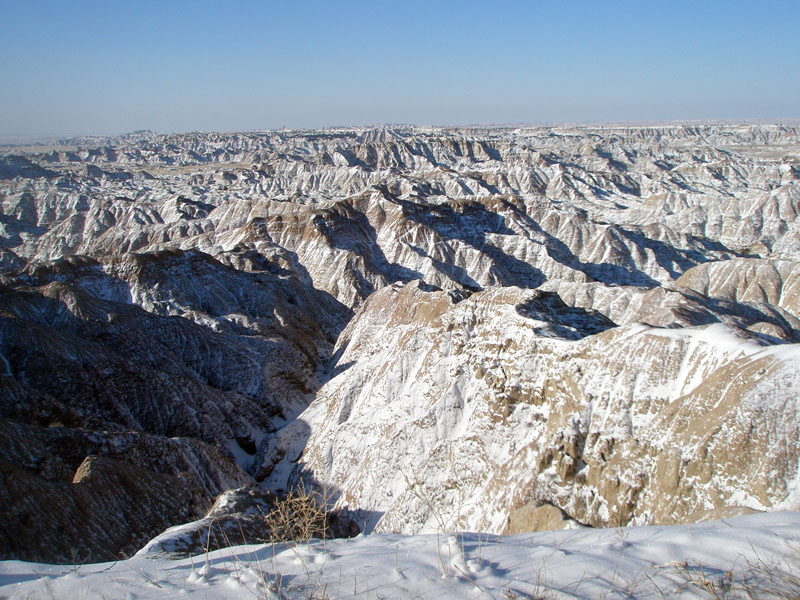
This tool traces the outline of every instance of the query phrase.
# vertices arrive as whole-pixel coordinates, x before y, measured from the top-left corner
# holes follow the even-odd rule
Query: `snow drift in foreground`
[[[408,536],[381,534],[322,542],[318,540],[291,546],[285,544],[240,546],[180,560],[139,556],[113,563],[72,566],[53,566],[15,561],[0,562],[0,598],[172,598],[176,596],[208,599],[217,598],[569,598],[760,597],[795,598],[800,594],[800,512],[755,514],[695,525],[606,529],[578,529],[500,537],[475,533]]]

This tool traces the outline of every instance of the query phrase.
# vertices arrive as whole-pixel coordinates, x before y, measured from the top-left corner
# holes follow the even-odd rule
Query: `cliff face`
[[[200,252],[175,250],[141,255],[122,255],[103,260],[70,257],[42,264],[33,262],[26,271],[7,275],[0,289],[0,353],[5,371],[0,379],[0,415],[8,426],[0,432],[5,451],[0,455],[5,486],[1,497],[13,527],[4,532],[4,556],[61,561],[102,560],[133,552],[166,527],[202,516],[220,492],[253,482],[246,472],[260,440],[306,407],[325,374],[335,338],[349,311],[325,293],[318,292],[289,276],[235,270]]]
[[[636,324],[616,327],[600,314],[568,307],[553,294],[510,288],[487,289],[455,304],[445,291],[426,291],[414,282],[400,288],[386,288],[369,298],[340,338],[342,372],[325,385],[294,427],[312,431],[299,460],[316,478],[344,491],[342,503],[381,512],[376,530],[410,532],[438,528],[502,532],[522,507],[557,506],[563,518],[594,526],[626,524],[693,522],[746,509],[796,508],[798,406],[795,391],[800,381],[797,345],[761,346],[756,337],[722,324],[666,329]],[[269,461],[294,438],[292,424],[277,434],[263,460],[269,483],[276,484],[284,470]],[[552,526],[552,513],[541,511],[527,518],[527,527]],[[283,460],[298,462],[289,452]]]
[[[800,130],[777,125],[631,128],[430,129],[408,128],[229,134],[137,135],[61,140],[45,150],[7,151],[0,159],[0,431],[6,508],[40,497],[19,515],[38,535],[8,555],[67,560],[51,541],[61,534],[94,559],[132,550],[159,529],[203,515],[219,492],[258,481],[275,492],[302,478],[331,487],[341,509],[359,510],[382,531],[459,528],[499,531],[560,526],[571,520],[593,525],[689,521],[745,510],[798,508],[797,343],[800,339]],[[61,495],[69,499],[69,518],[85,523],[71,532],[33,509]],[[124,528],[115,519],[144,498],[145,514]],[[100,515],[97,527],[115,534],[90,533],[88,514]]]
[[[192,438],[169,438],[137,431],[116,433],[64,427],[41,427],[4,419],[0,423],[0,500],[5,514],[0,534],[2,545],[1,558],[70,563],[113,560],[131,554],[169,525],[195,519],[202,515],[222,490],[245,485],[252,480],[235,462],[218,448]]]

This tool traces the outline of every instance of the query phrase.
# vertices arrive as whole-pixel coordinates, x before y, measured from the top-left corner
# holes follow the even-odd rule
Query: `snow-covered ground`
[[[700,524],[610,529],[579,529],[501,537],[474,533],[407,536],[379,534],[346,539],[285,544],[234,547],[184,559],[137,556],[120,562],[71,566],[53,566],[15,561],[0,562],[0,598],[28,599],[77,598],[86,600],[120,598],[132,599],[186,597],[207,599],[294,598],[660,598],[683,597],[718,598],[800,598],[800,512],[755,514]]]

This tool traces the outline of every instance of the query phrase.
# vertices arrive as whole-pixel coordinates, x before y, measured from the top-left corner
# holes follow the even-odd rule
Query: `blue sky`
[[[125,2],[0,0],[0,135],[87,134],[115,133],[147,128],[161,131],[230,130],[386,123],[449,124],[626,121],[783,119],[800,118],[800,1],[617,2],[613,1],[353,2],[298,0],[294,2],[139,0]]]

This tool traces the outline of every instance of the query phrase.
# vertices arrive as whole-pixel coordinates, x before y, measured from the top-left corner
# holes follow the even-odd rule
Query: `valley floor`
[[[308,543],[240,546],[183,559],[138,556],[114,563],[56,566],[14,561],[0,562],[0,598],[29,599],[74,598],[87,599],[201,598],[206,599],[295,598],[587,598],[796,598],[800,596],[800,512],[755,514],[700,524],[672,526],[566,530],[501,537],[475,533],[406,536],[382,534]]]

